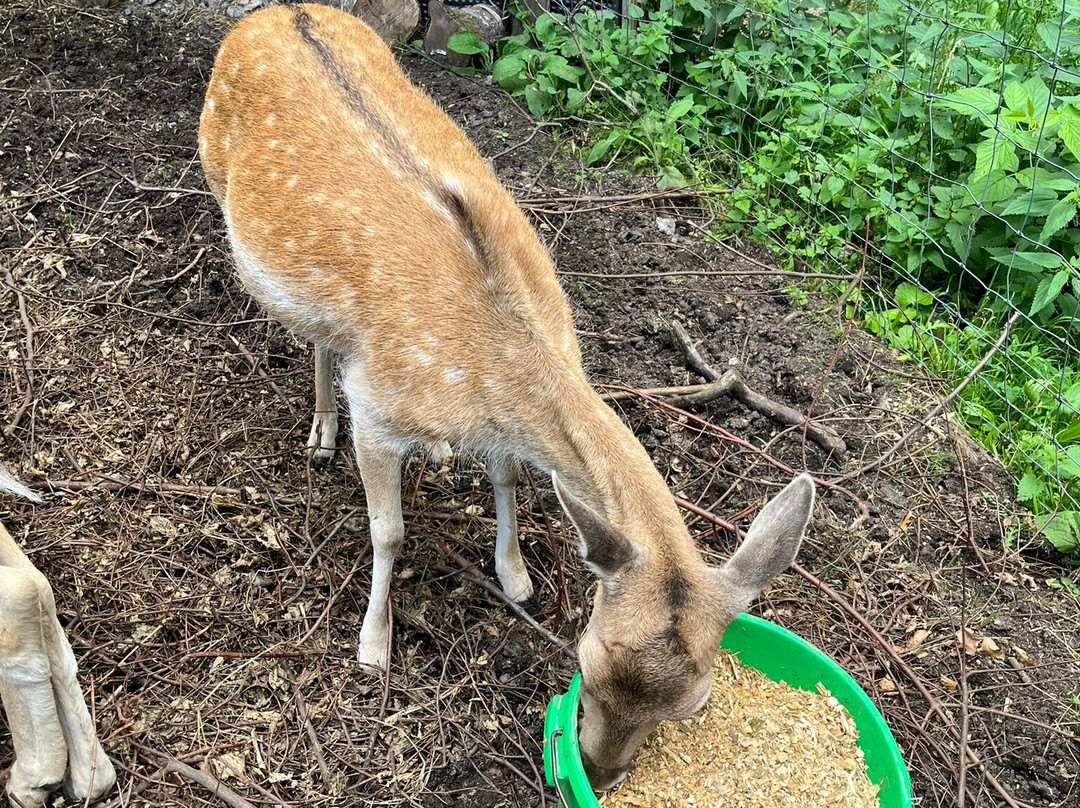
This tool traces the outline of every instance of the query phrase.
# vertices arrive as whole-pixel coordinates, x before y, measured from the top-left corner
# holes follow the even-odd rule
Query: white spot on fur
[[[286,149],[287,154],[291,155],[295,155],[297,151],[296,147],[293,145],[289,145]]]
[[[426,339],[430,345],[434,346],[438,345],[439,341],[435,335],[431,333],[426,333],[425,336]]]
[[[286,183],[286,187],[291,188],[296,186],[299,180],[299,175],[292,175]]]
[[[376,232],[376,228],[372,225],[368,225],[365,229],[366,235],[370,236],[374,236]]]
[[[208,147],[208,142],[205,137],[199,138],[199,148],[201,152],[205,152]]]
[[[414,346],[409,346],[408,350],[410,354],[424,365],[427,366],[431,365],[433,361],[432,355]]]
[[[231,73],[235,75],[239,72],[241,65],[240,61],[233,61],[231,68]]]
[[[291,238],[287,238],[284,243],[285,248],[290,251],[295,251],[297,245],[295,239]]]
[[[276,116],[272,113],[266,117],[265,122],[266,127],[273,127],[276,122]]]
[[[280,177],[280,172],[275,169],[269,172],[269,178],[275,180]]]
[[[228,151],[230,147],[231,140],[230,135],[226,134],[222,140],[222,148],[224,151]]]
[[[207,110],[211,112],[214,110],[216,105],[213,97],[208,97],[207,99],[206,106]]]
[[[279,145],[279,141],[277,139],[273,139],[269,141],[267,145],[269,149],[273,149],[277,147]]]
[[[445,381],[452,383],[459,383],[465,379],[465,373],[463,369],[456,367],[447,368],[442,371],[442,376]]]

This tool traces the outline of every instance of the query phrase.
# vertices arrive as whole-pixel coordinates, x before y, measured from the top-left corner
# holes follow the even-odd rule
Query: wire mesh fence
[[[624,6],[621,14],[580,4],[565,15],[538,18],[530,34],[504,41],[492,69],[497,82],[522,94],[535,115],[572,114],[601,122],[587,159],[596,164],[627,158],[671,181],[727,184],[726,227],[765,242],[788,264],[855,270],[866,254],[867,277],[842,298],[867,327],[954,388],[968,382],[954,405],[969,429],[1017,473],[1019,499],[1034,511],[1036,527],[1064,551],[1076,550],[1080,542],[1080,366],[1076,325],[1080,295],[1080,228],[1075,226],[1080,196],[1080,1],[890,0],[826,4],[818,0],[660,0]]]

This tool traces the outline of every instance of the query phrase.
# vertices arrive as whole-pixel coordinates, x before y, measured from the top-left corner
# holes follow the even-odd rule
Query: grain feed
[[[817,808],[878,808],[877,787],[869,781],[854,722],[844,707],[822,687],[820,693],[811,693],[772,681],[759,672],[741,664],[733,653],[720,652],[713,667],[713,685],[710,699],[701,712],[683,722],[664,722],[642,747],[628,777],[618,788],[601,796],[600,803],[606,808],[680,808],[684,806],[736,808]]]

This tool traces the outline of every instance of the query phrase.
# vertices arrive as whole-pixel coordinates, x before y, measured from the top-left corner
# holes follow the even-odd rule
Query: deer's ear
[[[737,611],[744,611],[774,577],[788,568],[794,560],[812,512],[815,498],[814,484],[810,475],[804,473],[796,478],[769,502],[763,508],[753,522],[742,544],[728,562],[717,571],[732,607]]]
[[[631,563],[637,555],[634,545],[602,516],[567,489],[562,483],[557,474],[553,471],[551,476],[555,492],[563,509],[573,524],[579,537],[579,550],[586,566],[600,578],[610,578]]]

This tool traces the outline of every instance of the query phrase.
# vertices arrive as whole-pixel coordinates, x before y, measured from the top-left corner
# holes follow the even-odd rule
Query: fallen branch
[[[731,369],[720,375],[700,355],[686,331],[678,321],[672,321],[672,329],[683,347],[688,364],[699,374],[714,383],[704,390],[671,400],[670,405],[683,407],[698,405],[714,399],[722,395],[730,395],[748,407],[785,425],[805,427],[807,436],[827,452],[843,456],[847,451],[845,442],[833,429],[816,424],[799,411],[763,396],[748,386],[736,370]]]
[[[233,808],[255,808],[254,804],[250,802],[225,785],[216,777],[210,773],[193,767],[172,758],[164,758],[166,762],[164,773],[176,773],[205,788],[212,794]]]

